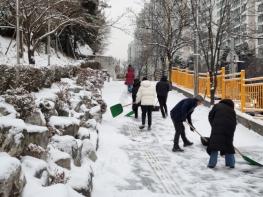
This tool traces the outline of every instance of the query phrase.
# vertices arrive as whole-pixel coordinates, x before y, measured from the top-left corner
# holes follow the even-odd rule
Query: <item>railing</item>
[[[223,99],[226,98],[234,100],[239,105],[242,112],[263,112],[263,77],[252,78],[250,79],[245,79],[245,72],[243,69],[241,72],[232,74],[225,74],[225,68],[221,68],[223,69],[219,73],[218,71],[217,80],[216,97]],[[194,73],[186,69],[173,68],[172,73],[172,82],[179,86],[192,90],[194,89]],[[210,97],[210,80],[209,73],[199,73],[199,93]]]

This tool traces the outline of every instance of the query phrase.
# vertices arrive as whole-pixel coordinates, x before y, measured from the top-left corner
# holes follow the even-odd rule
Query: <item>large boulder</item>
[[[91,142],[90,140],[86,139],[84,140],[83,141],[83,145],[81,153],[82,164],[87,158],[94,162],[97,160],[97,157],[95,148]]]
[[[79,130],[78,134],[78,138],[82,140],[89,139],[91,143],[96,150],[98,149],[99,145],[99,139],[97,129],[91,127],[89,128],[81,127]]]
[[[46,149],[49,141],[49,132],[47,127],[32,125],[26,124],[25,142],[25,146],[23,151],[23,155],[33,156],[34,157],[45,160],[47,155]]]
[[[70,136],[60,136],[56,135],[51,138],[51,140],[50,145],[54,148],[66,153],[67,153],[72,157],[75,162],[77,162],[78,155],[80,150],[79,151],[79,146],[77,141],[74,137]]]
[[[101,122],[102,118],[101,106],[99,105],[95,105],[97,106],[92,107],[90,110],[85,113],[85,118],[86,120],[90,119],[94,119],[99,122]]]
[[[12,196],[13,197],[17,197],[21,196],[22,191],[26,182],[23,174],[21,170],[21,164],[19,160],[15,158],[10,156],[6,153],[0,153],[0,180],[0,196],[3,197],[8,197]]]
[[[71,170],[71,174],[68,184],[76,191],[87,197],[90,197],[93,187],[93,172],[91,166],[91,164],[87,162],[80,167],[76,167],[74,166]]]
[[[70,135],[76,137],[74,136],[78,136],[77,135],[79,128],[80,121],[78,119],[71,117],[65,117],[53,116],[50,118],[49,125],[51,126],[59,131],[61,135]]]
[[[27,124],[26,127],[26,134],[25,138],[26,140],[26,144],[30,144],[30,143],[39,145],[45,149],[46,148],[48,144],[49,132],[47,127],[32,125]]]
[[[28,123],[33,124],[31,125],[46,126],[46,122],[45,117],[41,111],[39,110],[35,110],[37,111],[34,111],[31,115],[26,118],[25,122]]]
[[[68,153],[60,151],[61,150],[56,149],[51,146],[49,146],[48,151],[48,160],[53,162],[57,164],[59,166],[63,168],[65,168],[69,170],[71,169],[71,157]]]
[[[26,126],[23,120],[19,119],[15,119],[7,117],[0,117],[0,151],[6,152],[12,156],[20,156],[20,155],[23,151],[25,146],[26,146],[25,138],[26,132]]]
[[[36,181],[39,183],[43,186],[48,186],[49,184],[49,174],[47,168],[47,164],[44,160],[38,159],[30,156],[26,156],[21,159],[22,165],[22,169],[25,175],[27,183],[34,182],[32,181]]]

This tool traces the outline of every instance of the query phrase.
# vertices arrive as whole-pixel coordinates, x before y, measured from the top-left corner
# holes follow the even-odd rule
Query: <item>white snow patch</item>
[[[91,115],[94,115],[100,112],[101,110],[100,106],[96,106],[92,108],[91,108],[89,112],[90,112]]]
[[[63,128],[71,125],[79,125],[80,121],[77,119],[73,117],[68,117],[56,116],[52,116],[50,119],[49,123],[52,127],[59,126]]]
[[[2,180],[6,180],[11,174],[15,172],[19,169],[21,165],[19,160],[11,156],[4,152],[0,152],[0,181]]]
[[[0,126],[1,128],[5,127],[9,127],[16,128],[21,131],[22,130],[26,128],[26,126],[25,122],[21,119],[15,119],[11,117],[0,117]]]
[[[48,132],[48,128],[43,126],[34,125],[28,124],[26,124],[26,129],[28,133],[43,133]]]
[[[55,148],[54,148],[50,145],[48,146],[49,160],[55,162],[62,159],[71,159],[71,156],[67,153],[61,151]]]

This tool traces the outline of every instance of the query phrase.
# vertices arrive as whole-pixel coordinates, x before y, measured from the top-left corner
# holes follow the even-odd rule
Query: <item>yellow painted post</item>
[[[225,67],[222,67],[221,72],[222,70],[222,75],[221,73],[222,79],[222,99],[225,99],[226,95],[226,91],[225,80]],[[230,91],[232,91],[231,89]]]
[[[245,112],[246,99],[245,88],[245,70],[241,70],[241,111],[244,112]]]
[[[208,71],[207,75],[206,86],[206,91],[207,97],[210,97],[210,76]]]

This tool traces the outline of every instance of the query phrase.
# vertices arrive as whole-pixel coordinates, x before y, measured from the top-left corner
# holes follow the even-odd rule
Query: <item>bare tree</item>
[[[211,89],[206,91],[210,91],[211,97],[211,104],[214,104],[216,88],[217,86],[217,72],[220,59],[220,54],[222,49],[223,43],[226,39],[226,38],[231,32],[230,26],[231,22],[230,18],[231,4],[231,0],[220,0],[220,10],[217,9],[217,0],[190,0],[190,4],[192,19],[192,26],[194,31],[196,31],[199,40],[200,46],[199,45],[200,50],[200,54],[203,58],[206,66],[209,72],[210,78],[210,85]],[[198,13],[199,21],[199,26],[196,19]],[[195,12],[198,8],[199,12]]]
[[[159,1],[155,0],[151,0],[150,2],[145,4],[144,8],[137,19],[137,35],[137,39],[143,40],[144,44],[148,46],[152,47],[153,53],[161,54],[163,60],[168,59],[168,64],[169,70],[171,70],[173,63],[174,58],[177,52],[183,47],[189,44],[189,39],[185,33],[185,30],[189,23],[189,10],[187,4],[185,0],[165,0]]]
[[[27,47],[28,51],[28,59],[30,64],[34,64],[34,53],[41,41],[68,26],[77,24],[86,27],[92,27],[97,26],[93,19],[89,21],[85,18],[90,17],[83,10],[80,5],[79,1],[65,0],[45,0],[47,1],[39,0],[20,0],[20,16],[21,26],[20,30],[23,35],[23,40]],[[15,17],[15,0],[1,0],[1,5],[12,14],[11,16]],[[14,20],[9,20],[7,25],[11,28],[15,27]],[[50,29],[48,32],[48,24],[50,22]]]

